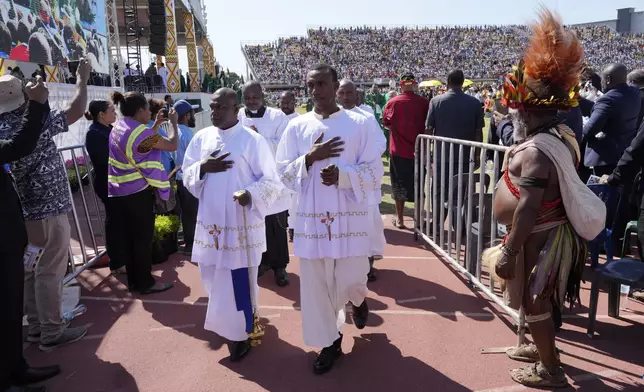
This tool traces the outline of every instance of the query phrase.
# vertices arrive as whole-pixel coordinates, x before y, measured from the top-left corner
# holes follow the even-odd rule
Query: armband
[[[519,186],[525,188],[537,188],[544,189],[548,188],[549,182],[547,178],[524,177],[521,177],[519,182]]]

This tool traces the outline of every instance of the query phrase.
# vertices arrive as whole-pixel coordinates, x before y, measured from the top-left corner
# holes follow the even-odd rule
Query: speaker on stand
[[[166,30],[167,32],[165,6],[163,0],[148,0],[149,8],[150,33],[149,42],[149,52],[159,56],[165,56],[166,44]]]

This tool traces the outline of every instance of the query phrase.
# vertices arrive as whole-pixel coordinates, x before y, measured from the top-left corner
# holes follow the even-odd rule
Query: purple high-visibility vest
[[[167,200],[169,196],[170,184],[168,180],[168,174],[165,170],[160,160],[161,156],[160,150],[153,149],[146,153],[137,152],[141,142],[149,137],[154,135],[158,132],[130,118],[124,118],[119,120],[112,130],[110,136],[108,175],[108,197],[127,196],[138,192],[149,186],[157,188],[162,199]],[[132,165],[132,161],[136,164],[137,170]],[[127,154],[127,159],[123,154]]]

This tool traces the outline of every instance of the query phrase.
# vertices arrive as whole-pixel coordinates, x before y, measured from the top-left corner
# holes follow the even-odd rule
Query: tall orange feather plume
[[[584,53],[581,43],[573,32],[565,30],[561,18],[546,8],[539,10],[537,22],[531,25],[533,34],[524,56],[526,77],[538,80],[545,85],[555,85],[562,89],[567,90],[578,84],[584,60]]]

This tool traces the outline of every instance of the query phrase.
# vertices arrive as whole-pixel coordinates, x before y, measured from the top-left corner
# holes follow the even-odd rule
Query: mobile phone
[[[591,175],[588,180],[587,183],[587,185],[599,184],[601,179],[601,177],[595,175]]]
[[[167,109],[161,109],[161,112],[164,119],[168,119],[168,115],[169,113]]]

